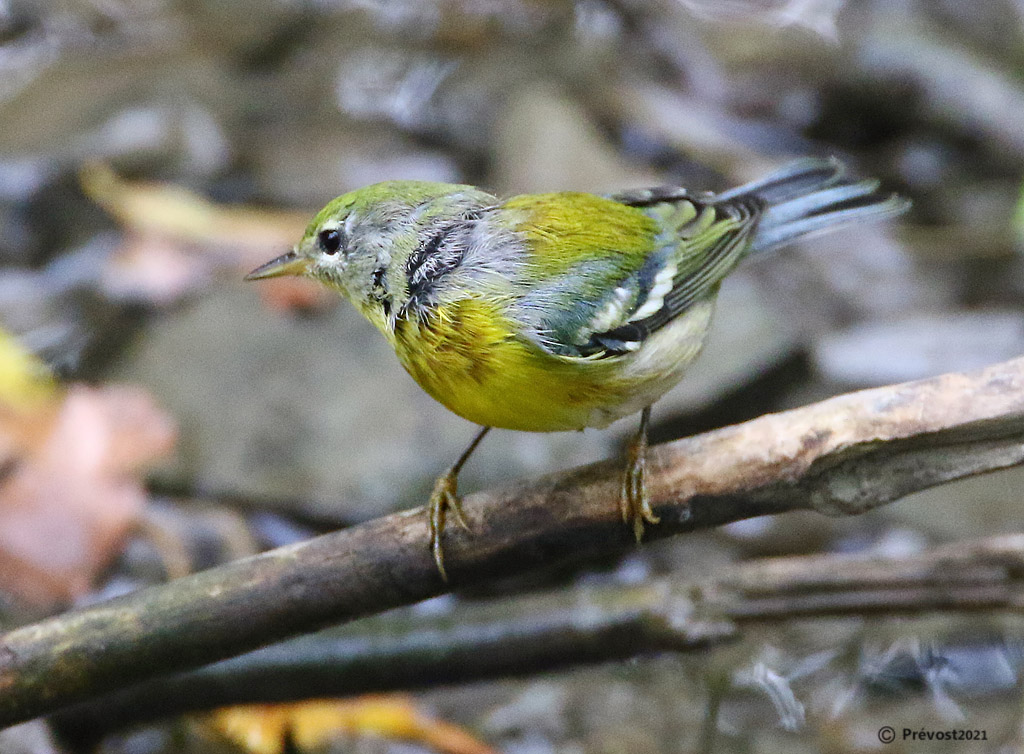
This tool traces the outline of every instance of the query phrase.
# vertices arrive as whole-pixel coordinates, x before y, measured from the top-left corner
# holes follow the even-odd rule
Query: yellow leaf
[[[312,751],[343,735],[371,735],[419,742],[442,754],[496,754],[494,750],[459,727],[424,716],[406,697],[369,695],[355,700],[320,700],[292,704],[239,706],[221,709],[211,714],[211,726],[219,733],[251,754],[284,754],[286,741],[292,740],[299,751]]]
[[[0,329],[0,403],[11,409],[19,411],[29,409],[54,397],[57,391],[55,382],[46,366],[21,346],[11,335]]]
[[[303,233],[309,217],[305,212],[277,211],[258,207],[217,204],[185,188],[170,183],[124,180],[104,163],[89,163],[80,169],[80,182],[86,194],[118,221],[124,232],[123,241],[104,269],[101,280],[104,291],[115,298],[167,305],[209,284],[219,270],[237,270],[239,277],[267,259],[289,249]],[[259,287],[258,292],[276,309],[320,308],[335,304],[339,297],[311,280],[293,279]]]
[[[168,183],[124,180],[104,163],[89,163],[80,170],[80,181],[85,193],[129,230],[143,234],[154,234],[183,242],[240,247],[256,247],[261,253],[268,249],[289,248],[301,235],[309,218],[305,213],[270,211],[251,207],[218,205],[183,187]]]

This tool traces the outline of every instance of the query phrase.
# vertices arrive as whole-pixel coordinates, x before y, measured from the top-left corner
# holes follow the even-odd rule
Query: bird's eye
[[[324,253],[332,255],[338,252],[342,244],[342,237],[339,229],[324,229],[318,235],[318,240],[320,247]]]

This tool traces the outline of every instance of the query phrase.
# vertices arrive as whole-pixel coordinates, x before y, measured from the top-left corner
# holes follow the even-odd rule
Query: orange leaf
[[[238,706],[218,710],[211,715],[211,724],[215,730],[252,754],[283,754],[287,740],[291,739],[300,751],[312,751],[342,735],[375,735],[387,738],[416,741],[444,754],[496,754],[494,750],[457,726],[434,720],[424,715],[406,697],[370,695],[353,700],[321,700],[291,704]]]

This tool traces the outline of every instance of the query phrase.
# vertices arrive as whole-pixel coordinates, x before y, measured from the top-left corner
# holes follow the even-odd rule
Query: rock
[[[689,369],[683,380],[656,404],[655,411],[659,418],[675,413],[680,414],[696,411],[729,394],[792,356],[801,346],[800,323],[786,317],[786,313],[773,305],[756,280],[757,271],[747,267],[731,275],[722,286],[712,324],[702,353]]]
[[[44,720],[37,720],[0,730],[0,750],[7,754],[58,754],[59,750],[54,741],[51,733]]]
[[[342,127],[336,121],[266,126],[251,136],[252,142],[243,150],[250,161],[255,189],[260,196],[288,205],[306,207],[312,212],[340,193],[383,180],[410,179],[460,183],[463,179],[455,162],[439,151],[414,146],[396,134],[379,129]]]
[[[151,321],[112,377],[141,384],[179,421],[181,432],[179,459],[165,473],[200,488],[289,501],[313,514],[361,518],[425,502],[435,478],[455,460],[474,434],[475,427],[452,414],[424,393],[402,369],[384,339],[346,303],[324,317],[306,318],[277,314],[262,307],[255,287],[240,283],[219,289],[181,309]],[[614,452],[615,432],[536,434],[495,430],[481,446],[460,477],[464,493],[485,485],[597,460]]]
[[[910,526],[939,541],[950,541],[1020,532],[1019,517],[1016,511],[1019,492],[1024,486],[1024,469],[1012,468],[939,486],[913,494],[879,511],[886,519],[904,526]]]
[[[977,312],[958,312],[910,315],[901,319],[866,322],[841,332],[823,335],[814,345],[813,356],[816,366],[825,377],[836,384],[850,386],[875,386],[917,379],[952,371],[967,371],[1018,356],[1024,351],[1024,319],[1018,311],[989,310]]]
[[[623,188],[658,185],[664,182],[662,178],[625,161],[601,133],[580,104],[546,83],[534,83],[512,94],[498,121],[493,147],[494,164],[491,181],[498,193],[511,194],[566,190],[588,191],[598,193],[615,191]]]

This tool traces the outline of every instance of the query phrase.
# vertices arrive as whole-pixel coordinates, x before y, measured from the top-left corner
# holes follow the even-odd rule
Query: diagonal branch
[[[311,698],[376,693],[541,673],[562,668],[669,652],[707,651],[710,647],[740,638],[743,627],[759,623],[842,616],[903,616],[937,611],[1024,610],[1024,535],[1018,534],[961,542],[903,557],[835,554],[766,559],[735,565],[698,582],[663,578],[643,584],[572,588],[504,599],[499,603],[464,603],[440,617],[393,613],[279,644],[193,671],[160,678],[68,708],[51,719],[69,741],[97,740],[103,733],[158,718],[238,704],[296,701]]]
[[[159,675],[204,665],[294,635],[434,596],[448,590],[436,572],[428,548],[428,521],[420,508],[249,558],[15,630],[0,638],[0,725],[12,724]],[[954,374],[852,394],[653,448],[649,458],[650,498],[663,523],[650,529],[650,537],[658,538],[756,516],[806,508],[829,514],[859,514],[918,490],[955,479],[1024,463],[1024,357],[968,374]],[[631,534],[619,521],[620,462],[609,461],[467,497],[464,505],[471,532],[452,527],[445,534],[446,563],[454,586],[479,582],[550,563],[617,551],[629,547]]]

